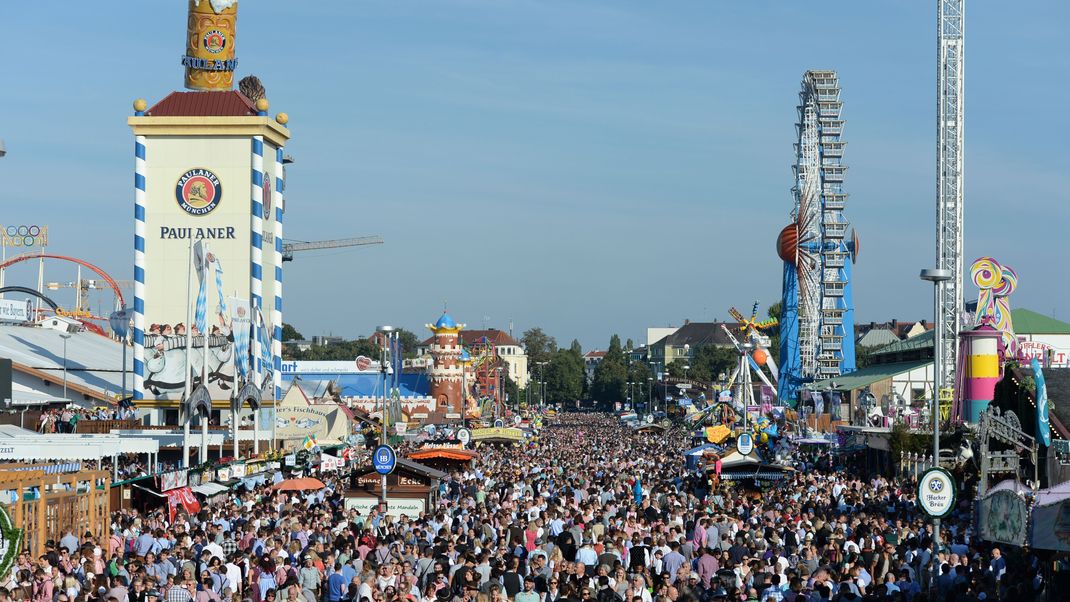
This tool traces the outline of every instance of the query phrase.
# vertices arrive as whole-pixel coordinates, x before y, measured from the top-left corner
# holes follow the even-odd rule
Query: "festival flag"
[[[207,311],[206,300],[206,284],[205,271],[209,261],[209,255],[206,246],[199,239],[194,246],[194,261],[198,282],[198,292],[196,301],[195,318],[196,327],[201,334],[205,334],[206,330],[206,315]]]
[[[310,451],[317,447],[318,447],[318,443],[314,435],[307,435],[304,440],[303,446],[306,450]]]
[[[232,296],[230,305],[231,313],[231,330],[234,340],[235,366],[239,377],[245,380],[251,372],[250,359],[250,338],[251,320],[250,309],[248,300]]]

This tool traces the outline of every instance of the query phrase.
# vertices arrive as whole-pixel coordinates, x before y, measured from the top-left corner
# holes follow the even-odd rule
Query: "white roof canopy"
[[[140,454],[159,453],[159,444],[155,439],[101,434],[41,434],[11,425],[0,425],[0,461],[89,460],[98,460],[124,454]]]

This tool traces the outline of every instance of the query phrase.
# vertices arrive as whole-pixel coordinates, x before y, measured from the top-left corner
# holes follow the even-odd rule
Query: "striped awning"
[[[78,472],[82,470],[82,462],[69,462],[67,463],[60,463],[48,465],[29,466],[15,467],[10,469],[14,471],[28,471],[41,470],[48,475],[74,472]]]

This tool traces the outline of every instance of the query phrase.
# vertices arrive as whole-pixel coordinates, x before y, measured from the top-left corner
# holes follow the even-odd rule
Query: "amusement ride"
[[[816,379],[832,377],[855,370],[853,305],[851,283],[851,267],[857,257],[860,242],[854,232],[847,236],[849,223],[843,213],[848,197],[842,186],[847,168],[842,162],[844,150],[842,108],[837,74],[833,71],[807,71],[802,81],[798,111],[794,196],[793,221],[780,232],[777,242],[778,255],[784,261],[780,359],[779,400],[793,406],[803,385]]]

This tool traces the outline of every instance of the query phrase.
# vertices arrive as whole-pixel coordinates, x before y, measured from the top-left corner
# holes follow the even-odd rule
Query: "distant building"
[[[933,324],[924,320],[914,321],[902,321],[894,319],[884,322],[855,323],[855,338],[857,346],[867,346],[871,347],[913,337],[933,328]],[[878,333],[868,337],[866,336],[876,331]],[[890,333],[894,340],[890,338],[885,333]]]
[[[522,345],[506,332],[498,329],[492,329],[478,330],[462,330],[459,334],[461,343],[466,347],[470,348],[477,345],[490,344],[494,346],[498,357],[506,367],[508,375],[520,389],[526,388],[530,375],[527,355]],[[432,339],[426,339],[417,348],[417,356],[421,357],[429,353]]]
[[[875,348],[884,346],[901,340],[892,330],[885,328],[873,328],[859,337],[856,342],[856,348]]]
[[[648,327],[646,330],[646,339],[645,346],[648,348],[658,341],[676,332],[680,328],[675,326],[670,326],[666,327]]]
[[[292,340],[284,341],[283,346],[288,347],[291,351],[307,351],[311,349],[314,341],[302,339],[294,339]]]
[[[1058,368],[1070,368],[1070,324],[1024,308],[1012,309],[1013,328],[1020,342],[1020,352],[1027,357],[1038,357],[1047,367]]]
[[[740,324],[733,322],[724,323],[720,322],[701,323],[685,321],[685,324],[649,346],[649,361],[656,364],[658,371],[662,371],[670,364],[679,360],[690,361],[697,349],[705,346],[734,347],[733,342],[724,331],[722,324],[728,328],[738,338],[742,335],[739,331]]]
[[[585,353],[583,357],[585,369],[585,374],[587,382],[589,383],[593,382],[594,374],[597,367],[605,357],[606,353],[605,351],[593,350]]]

